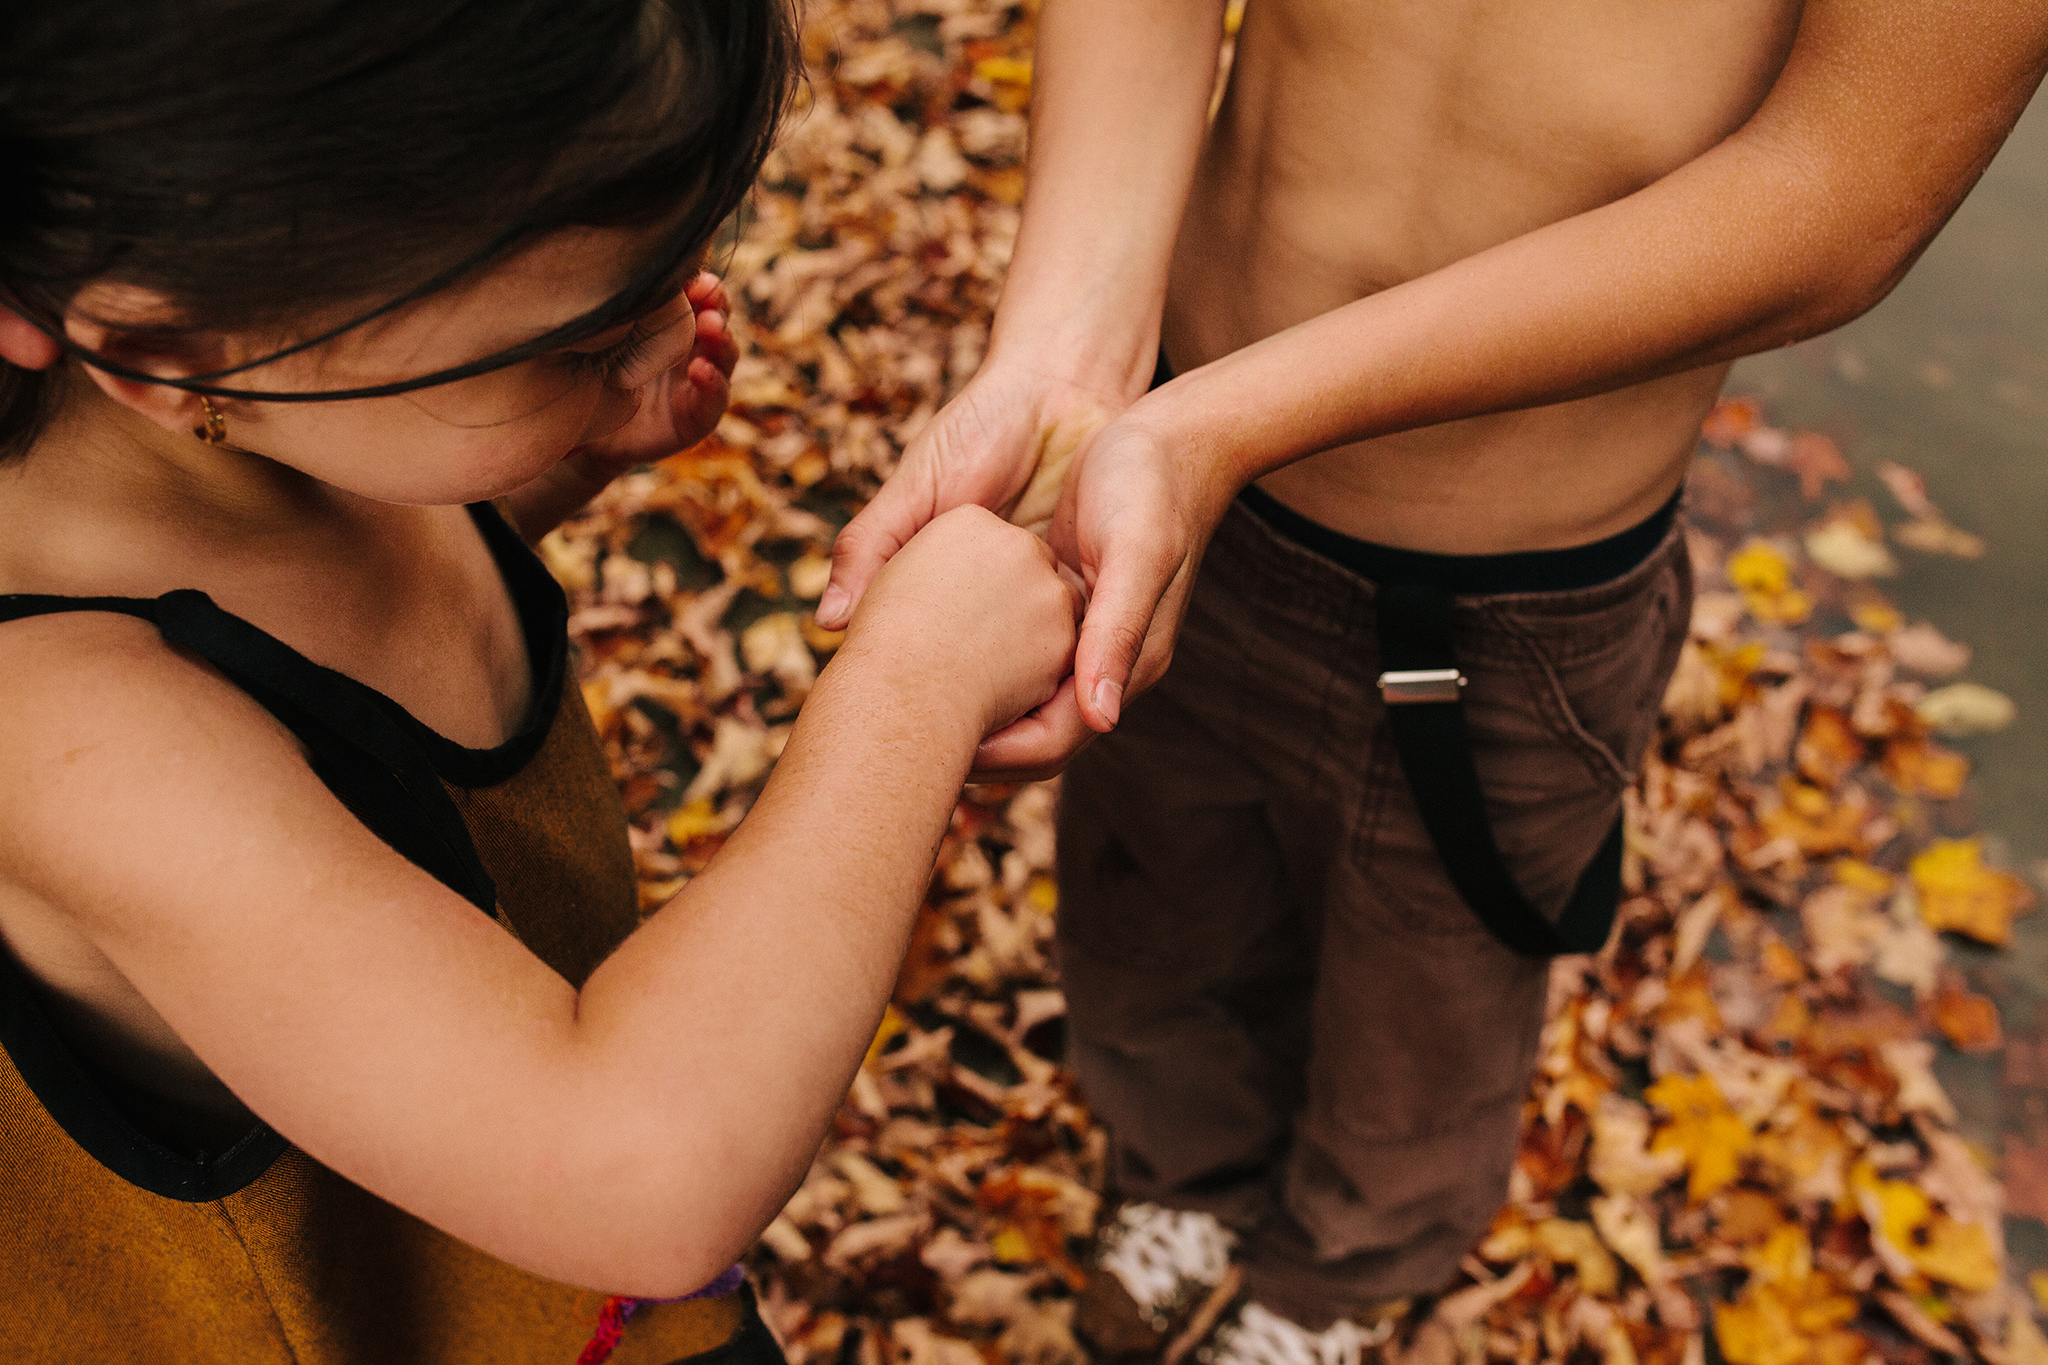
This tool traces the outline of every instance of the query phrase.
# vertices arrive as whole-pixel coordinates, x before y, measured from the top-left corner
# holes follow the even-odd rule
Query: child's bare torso
[[[1362,297],[1424,275],[1511,238],[1626,196],[1692,160],[1739,127],[1765,99],[1790,48],[1802,0],[1549,0],[1537,6],[1478,0],[1250,0],[1227,94],[1201,161],[1174,257],[1163,344],[1177,369],[1191,368]],[[1715,366],[1552,407],[1480,417],[1342,446],[1293,463],[1260,481],[1271,494],[1322,523],[1366,540],[1452,554],[1550,548],[1596,540],[1648,516],[1676,487],[1727,367]]]

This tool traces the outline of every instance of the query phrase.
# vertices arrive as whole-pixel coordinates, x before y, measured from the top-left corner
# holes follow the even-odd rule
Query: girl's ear
[[[174,379],[215,371],[226,364],[221,339],[209,333],[151,331],[146,320],[171,314],[167,303],[148,291],[126,288],[109,290],[89,286],[65,318],[65,335],[82,349],[137,371]],[[203,424],[204,416],[200,398],[177,388],[116,376],[85,362],[82,367],[93,383],[108,397],[170,431],[186,434]],[[139,319],[136,329],[126,329],[101,320],[109,315]]]
[[[55,364],[61,353],[56,341],[24,318],[5,301],[0,299],[0,359],[24,370],[44,370]]]

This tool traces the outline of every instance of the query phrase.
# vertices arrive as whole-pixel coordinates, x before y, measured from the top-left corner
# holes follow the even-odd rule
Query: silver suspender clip
[[[1457,668],[1425,670],[1389,671],[1379,675],[1378,686],[1385,705],[1439,703],[1454,703],[1460,701],[1460,691],[1468,681]]]

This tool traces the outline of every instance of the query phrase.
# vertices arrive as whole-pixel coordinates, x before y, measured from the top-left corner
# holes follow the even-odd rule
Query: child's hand
[[[579,447],[564,463],[575,462],[598,487],[633,467],[660,459],[696,444],[714,431],[729,401],[729,380],[739,353],[729,327],[730,301],[721,281],[707,272],[698,273],[671,304],[642,323],[652,334],[643,360],[628,367],[614,386],[635,389],[641,398],[638,410],[624,426],[605,438]],[[694,321],[694,341],[678,355],[680,340]],[[664,348],[663,338],[673,332],[679,340]]]
[[[1070,670],[1080,605],[1079,593],[1057,572],[1055,558],[1041,539],[972,504],[933,517],[881,570],[856,611],[842,655],[907,681],[930,705],[965,707],[976,739],[999,729],[1052,699]]]
[[[549,470],[507,495],[514,525],[529,543],[535,543],[622,473],[692,446],[713,432],[728,405],[730,377],[739,354],[729,326],[729,299],[720,280],[702,271],[660,309],[634,325],[644,341],[616,376],[609,378],[610,399],[632,414],[606,437],[578,446]]]

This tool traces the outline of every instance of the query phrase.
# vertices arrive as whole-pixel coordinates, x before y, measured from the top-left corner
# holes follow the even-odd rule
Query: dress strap
[[[0,593],[0,623],[59,613],[106,611],[150,621],[165,641],[204,660],[276,718],[299,740],[311,770],[361,823],[399,853],[491,916],[497,914],[497,891],[442,776],[459,785],[487,785],[513,773],[536,751],[553,722],[566,670],[566,602],[560,589],[495,510],[482,504],[470,509],[513,600],[526,639],[533,678],[534,708],[521,732],[495,750],[467,750],[430,730],[388,697],[303,655],[192,588],[150,598]],[[261,1176],[289,1144],[260,1122],[222,1153],[175,1151],[136,1125],[116,1098],[123,1082],[91,1065],[74,1050],[11,955],[0,949],[0,1044],[43,1107],[94,1159],[133,1185],[181,1202],[215,1200],[245,1187]]]

